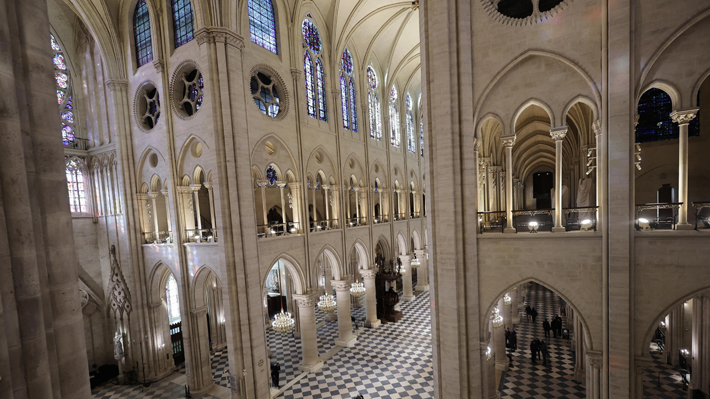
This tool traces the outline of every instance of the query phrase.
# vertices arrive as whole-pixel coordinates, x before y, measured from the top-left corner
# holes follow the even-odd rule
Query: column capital
[[[260,187],[266,187],[268,184],[268,180],[259,179],[258,181],[257,179],[257,185]]]
[[[282,189],[286,187],[288,183],[286,182],[280,181],[278,181],[275,183],[278,188]]]
[[[193,191],[195,192],[200,190],[202,186],[202,184],[193,184],[189,186],[192,190]]]
[[[193,189],[189,186],[177,186],[177,192],[183,194],[193,193]]]
[[[598,119],[592,123],[592,128],[595,135],[596,136],[600,136],[602,133],[601,125],[601,121]]]
[[[422,257],[425,257],[425,250],[423,249],[417,249],[413,251],[416,256],[419,260],[422,260]]]
[[[149,195],[148,196],[153,199],[156,199],[158,194],[157,192],[151,192],[147,194]]]
[[[566,126],[561,126],[563,127],[558,127],[550,129],[550,136],[556,141],[562,141],[565,137],[569,128]]]
[[[404,266],[405,263],[408,264],[411,262],[412,255],[406,254],[408,255],[400,255],[398,256],[401,261]]]
[[[295,299],[299,309],[309,308],[313,308],[316,304],[318,300],[317,295],[309,295],[297,294],[293,294],[293,298]]]
[[[348,280],[331,280],[331,284],[336,291],[337,292],[347,291],[349,292],[352,283]]]
[[[163,196],[167,198],[168,196],[168,190],[161,190],[160,192]]]
[[[190,313],[194,316],[196,317],[200,317],[206,315],[207,311],[207,307],[205,306],[202,307],[193,309],[190,309]]]
[[[602,353],[603,352],[599,351],[588,350],[586,353],[592,367],[599,368],[601,367],[602,361]]]
[[[326,190],[330,190],[330,185],[321,185],[321,187],[322,189],[328,191]]]
[[[501,137],[501,144],[507,148],[512,148],[514,145],[516,140],[516,136],[508,136],[504,137]]]
[[[374,279],[377,273],[377,271],[373,269],[360,269],[360,274],[363,278],[364,279]]]
[[[211,190],[213,188],[213,184],[210,182],[205,182],[201,184],[208,190]]]
[[[671,112],[670,116],[672,120],[680,125],[685,125],[690,123],[690,121],[694,119],[697,115],[698,109],[692,109],[688,110],[682,110]]]
[[[481,147],[480,141],[476,138],[474,138],[474,151],[477,152],[480,150],[480,145]]]
[[[301,70],[294,68],[293,67],[290,71],[291,73],[292,79],[297,80],[299,79],[301,72]]]
[[[297,182],[292,182],[294,183],[289,183],[287,184],[290,189],[300,189],[301,185],[301,183]]]

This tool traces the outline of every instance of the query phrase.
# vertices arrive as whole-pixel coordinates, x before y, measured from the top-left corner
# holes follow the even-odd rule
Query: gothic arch
[[[206,164],[207,160],[212,159],[209,146],[203,139],[195,135],[190,135],[185,141],[180,150],[178,157],[178,174],[192,174],[192,173],[197,165],[201,165],[205,170],[209,169],[213,165]],[[203,148],[200,156],[196,157],[192,152],[192,145],[197,142],[201,144]],[[189,159],[193,162],[188,162]]]
[[[192,295],[193,308],[198,309],[206,306],[204,289],[206,283],[211,276],[214,276],[217,288],[221,288],[222,284],[217,273],[207,265],[201,265],[193,277],[191,289]]]
[[[414,244],[414,246],[411,251],[423,249],[421,243],[421,239],[419,233],[417,229],[413,229],[411,234]]]
[[[173,275],[177,280],[178,278],[171,268],[161,261],[159,261],[153,268],[150,274],[150,285],[148,299],[149,297],[149,304],[154,305],[160,305],[165,298],[165,286],[170,275]],[[178,282],[178,287],[179,291],[182,291],[182,286]]]
[[[296,158],[284,141],[274,134],[268,134],[257,142],[251,151],[250,159],[252,164],[258,169],[265,171],[269,164],[275,164],[280,165],[281,170],[291,172],[295,179],[298,179],[298,174],[295,172],[296,168]],[[266,145],[271,143],[271,147]]]
[[[369,268],[370,259],[367,253],[367,248],[363,241],[359,239],[356,239],[351,248],[351,252],[353,248],[357,251],[359,259],[359,269],[365,269]]]
[[[266,269],[262,274],[261,285],[264,287],[269,273],[273,265],[280,260],[283,261],[291,276],[291,280],[293,284],[295,294],[303,294],[306,288],[305,279],[302,267],[300,265],[293,257],[285,253],[282,253],[277,256],[268,264]]]
[[[343,269],[343,264],[336,250],[331,246],[326,244],[321,250],[318,254],[315,259],[318,259],[323,254],[330,264],[333,280],[342,280],[348,277]],[[317,270],[312,274],[317,276]]]
[[[642,95],[649,90],[654,88],[662,90],[671,97],[672,105],[674,111],[682,108],[680,91],[672,83],[660,80],[655,80],[644,87],[637,95],[635,101],[635,110],[637,107],[639,102]]]
[[[409,253],[407,243],[407,241],[404,234],[400,231],[399,231],[396,238],[397,244],[397,248],[400,252],[394,255],[396,256],[402,255],[406,255]]]
[[[515,112],[513,117],[511,121],[511,125],[513,129],[514,134],[516,134],[517,127],[517,123],[518,119],[524,110],[525,111],[529,107],[534,105],[544,110],[548,115],[551,126],[553,126],[555,122],[554,114],[550,106],[543,101],[535,98],[532,98],[525,101]]]

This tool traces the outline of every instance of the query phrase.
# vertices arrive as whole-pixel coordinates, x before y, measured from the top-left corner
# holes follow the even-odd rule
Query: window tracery
[[[327,123],[327,115],[324,78],[324,70],[322,62],[322,44],[320,35],[314,23],[308,19],[304,19],[302,25],[302,30],[304,53],[304,69],[306,92],[307,108],[307,112],[310,117],[318,119]]]
[[[414,127],[414,118],[411,97],[408,93],[405,98],[406,114],[406,120],[407,142],[407,151],[410,153],[416,153],[416,149]]]
[[[66,178],[67,180],[68,194],[71,213],[87,213],[88,211],[86,195],[86,170],[84,160],[77,157],[72,157],[67,159],[65,166]]]
[[[420,154],[423,158],[424,154],[424,141],[423,122],[423,117],[420,117]]]
[[[278,114],[281,108],[279,94],[275,80],[263,73],[259,72],[251,76],[250,87],[252,96],[254,101],[263,114],[267,115],[272,118],[275,118]]]
[[[391,145],[398,148],[401,146],[400,127],[400,123],[399,112],[397,104],[397,99],[398,97],[396,88],[393,85],[390,92],[389,110],[390,118],[390,133]]]
[[[672,121],[670,114],[673,110],[672,98],[665,91],[656,88],[652,88],[645,92],[640,98],[638,104],[638,113],[639,117],[636,129],[636,143],[645,143],[666,140],[678,139],[679,135],[679,131],[678,124]],[[700,135],[697,117],[689,123],[688,132],[688,136],[692,137]]]
[[[277,47],[274,9],[271,0],[249,0],[248,5],[251,41],[256,44],[270,51],[277,55]]]
[[[357,123],[356,100],[355,86],[354,82],[352,57],[348,49],[346,47],[341,58],[341,71],[340,80],[341,100],[343,124],[344,128],[353,132],[358,133]]]
[[[75,113],[72,95],[71,79],[67,63],[62,50],[54,36],[50,34],[50,39],[51,47],[54,53],[53,58],[57,98],[61,122],[60,129],[62,136],[63,145],[67,146],[74,143],[75,139]]]
[[[148,10],[145,0],[139,0],[136,5],[133,22],[134,35],[136,55],[137,65],[139,67],[153,61],[152,42],[149,11]]]
[[[194,36],[194,28],[193,13],[191,4],[191,0],[172,0],[172,6],[173,28],[175,48],[177,48],[193,40]]]
[[[370,138],[381,142],[382,137],[381,114],[381,107],[379,97],[377,93],[378,87],[378,81],[377,76],[371,64],[367,69],[368,87],[368,110],[370,122]]]
[[[174,276],[171,273],[167,280],[166,287],[166,303],[168,312],[169,322],[171,325],[181,321],[181,318],[177,282]]]

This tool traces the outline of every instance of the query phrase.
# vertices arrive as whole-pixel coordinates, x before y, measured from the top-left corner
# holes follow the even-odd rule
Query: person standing
[[[536,341],[535,339],[531,341],[530,345],[530,349],[531,359],[532,363],[536,363],[536,358],[537,346]]]
[[[533,308],[532,306],[531,311],[532,322],[535,323],[536,319],[536,318],[538,314],[537,310],[536,310],[534,306]]]
[[[271,365],[271,371],[272,383],[275,388],[280,389],[279,381],[280,367],[280,363],[276,361],[275,365],[273,362]]]
[[[557,316],[553,317],[551,324],[551,329],[552,327],[554,337],[557,338]]]
[[[549,357],[549,353],[547,345],[545,341],[541,341],[540,346],[540,351],[542,352],[543,360],[543,365],[548,366],[549,364],[549,360],[548,362]]]
[[[550,336],[550,332],[551,326],[546,317],[543,323],[544,335],[549,338]]]
[[[557,323],[557,329],[558,329],[557,333],[561,338],[562,336],[562,320],[560,316],[558,316],[556,317]]]
[[[511,344],[511,348],[513,352],[517,350],[517,334],[515,330],[513,329],[510,334],[510,336],[509,340]]]
[[[530,321],[531,317],[531,308],[528,304],[525,308],[526,317],[527,321]]]

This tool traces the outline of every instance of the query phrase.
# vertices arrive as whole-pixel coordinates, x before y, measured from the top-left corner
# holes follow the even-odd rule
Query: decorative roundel
[[[161,115],[161,109],[159,92],[153,82],[148,81],[142,84],[137,91],[134,100],[134,109],[136,121],[140,128],[145,131],[148,131],[154,128],[157,124]]]
[[[321,49],[321,39],[317,28],[313,22],[308,19],[304,19],[302,25],[302,34],[306,45],[316,54],[320,53]]]
[[[341,65],[342,69],[346,74],[351,75],[353,71],[353,64],[351,55],[348,49],[346,48],[343,53],[342,57],[341,58]]]
[[[275,70],[269,66],[264,64],[254,65],[249,74],[250,78],[249,84],[251,96],[254,102],[263,115],[271,119],[279,120],[283,118],[288,111],[289,105],[289,96],[284,82]]]
[[[199,110],[202,106],[205,99],[203,75],[197,65],[191,61],[186,61],[174,71],[171,87],[172,101],[172,107],[180,118],[185,119],[192,118]]]
[[[526,25],[541,22],[553,16],[563,8],[568,1],[563,0],[481,0],[488,13],[497,20],[502,23],[512,25]]]

